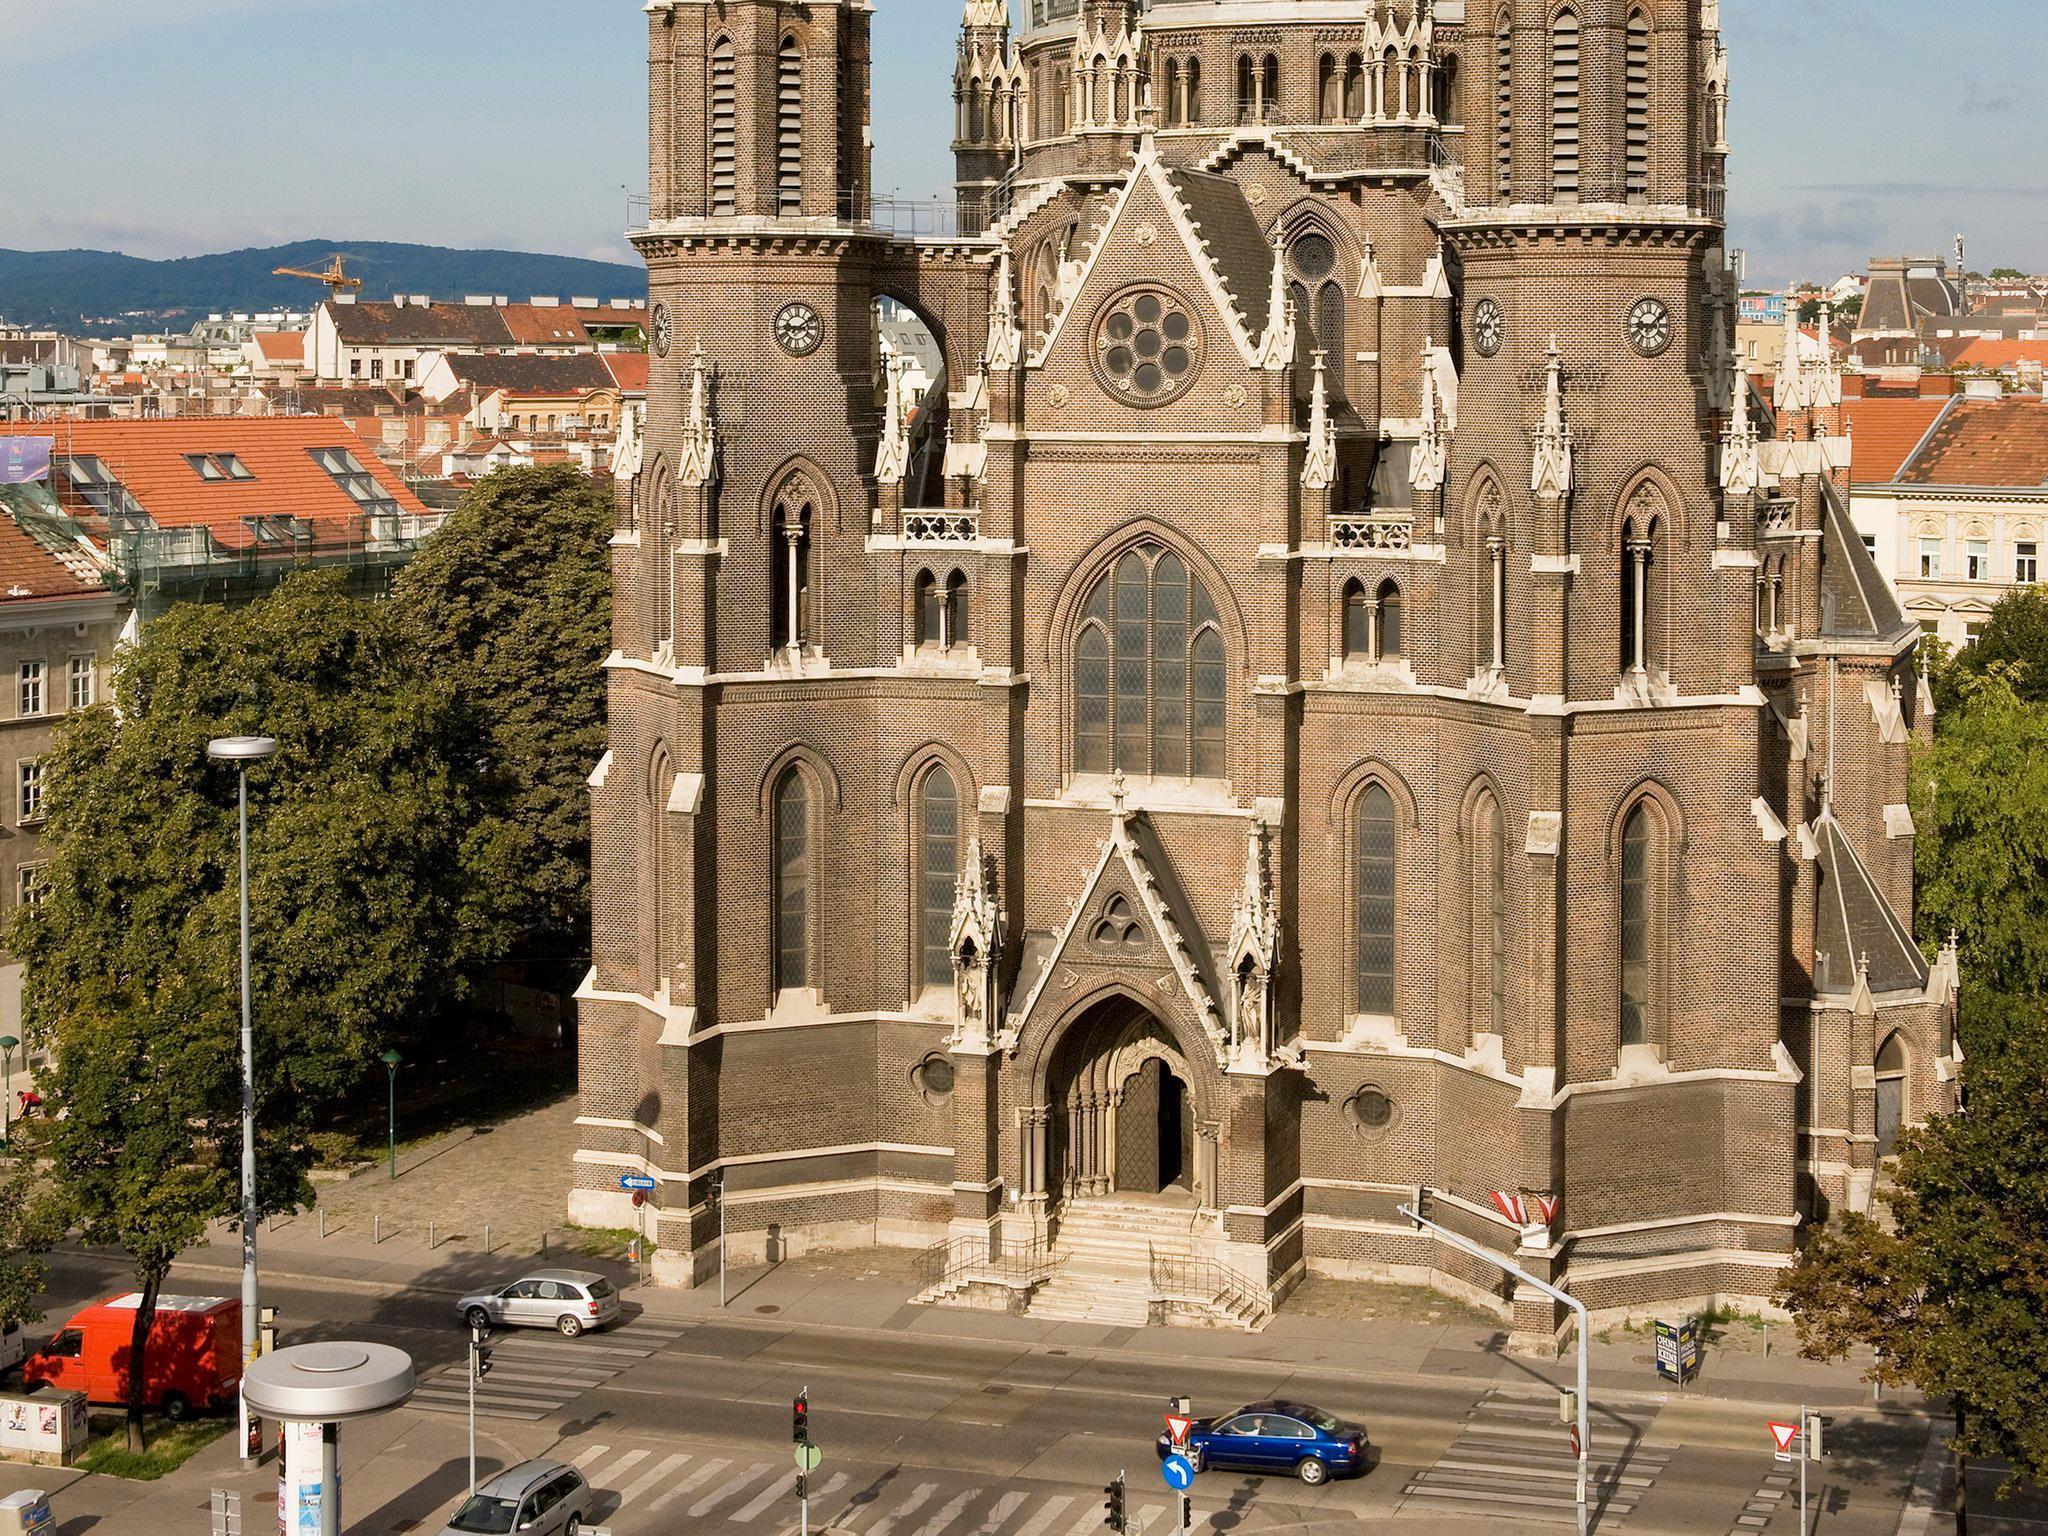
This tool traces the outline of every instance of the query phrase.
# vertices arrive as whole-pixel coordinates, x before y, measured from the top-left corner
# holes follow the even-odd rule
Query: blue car
[[[1368,1437],[1363,1427],[1350,1424],[1312,1406],[1298,1402],[1268,1401],[1248,1405],[1225,1417],[1196,1419],[1189,1432],[1185,1453],[1199,1471],[1211,1467],[1253,1472],[1289,1474],[1314,1487],[1332,1477],[1360,1475],[1367,1469]],[[1156,1446],[1162,1460],[1175,1450],[1168,1435],[1161,1434]]]

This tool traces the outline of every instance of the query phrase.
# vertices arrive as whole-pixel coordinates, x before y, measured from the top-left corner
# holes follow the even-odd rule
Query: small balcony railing
[[[1374,514],[1341,514],[1331,516],[1328,523],[1328,539],[1333,548],[1343,550],[1405,552],[1413,548],[1413,518],[1405,514],[1378,513]]]
[[[908,511],[904,513],[903,526],[905,542],[924,544],[955,544],[972,543],[978,536],[978,512],[970,510],[944,510],[940,511]]]

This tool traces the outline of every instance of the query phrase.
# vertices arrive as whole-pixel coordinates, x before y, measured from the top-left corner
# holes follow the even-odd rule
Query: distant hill
[[[271,275],[278,266],[321,269],[337,251],[345,256],[349,272],[364,279],[363,298],[388,299],[397,292],[450,300],[477,294],[503,295],[520,301],[535,296],[616,298],[645,297],[647,275],[642,267],[542,254],[489,250],[466,250],[383,242],[308,241],[162,262],[95,250],[35,251],[0,250],[0,319],[101,333],[183,323],[216,312],[286,309],[311,310],[328,292],[315,281]]]

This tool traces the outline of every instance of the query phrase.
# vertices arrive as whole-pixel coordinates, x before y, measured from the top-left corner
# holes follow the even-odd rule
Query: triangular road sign
[[[1194,1421],[1188,1417],[1170,1414],[1164,1417],[1169,1433],[1171,1443],[1178,1448],[1187,1445],[1188,1435]]]
[[[1793,1424],[1771,1421],[1768,1426],[1776,1444],[1776,1450],[1781,1456],[1789,1453],[1793,1441],[1798,1434],[1798,1427]]]

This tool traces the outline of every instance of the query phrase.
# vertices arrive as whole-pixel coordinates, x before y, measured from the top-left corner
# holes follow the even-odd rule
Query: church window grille
[[[1497,1036],[1505,1035],[1508,949],[1507,854],[1504,816],[1492,792],[1484,792],[1477,805],[1475,819],[1477,863],[1474,884],[1476,974],[1485,980],[1480,1013],[1487,1031]]]
[[[1513,34],[1511,13],[1504,9],[1499,15],[1495,36],[1495,166],[1496,202],[1512,203],[1513,117],[1512,73]]]
[[[1096,586],[1085,604],[1075,649],[1075,762],[1079,773],[1107,773],[1113,769],[1134,775],[1167,778],[1220,778],[1224,772],[1227,663],[1217,612],[1209,594],[1176,554],[1149,542],[1123,554]]]
[[[1318,63],[1318,122],[1335,123],[1341,119],[1343,110],[1343,76],[1336,56],[1326,52],[1320,56]]]
[[[1580,192],[1581,153],[1580,136],[1581,40],[1579,20],[1570,8],[1559,11],[1552,24],[1550,62],[1550,130],[1551,190],[1553,201],[1576,201]]]
[[[1344,77],[1343,116],[1345,121],[1356,123],[1365,120],[1365,71],[1361,55],[1355,52],[1347,55]]]
[[[1394,1011],[1397,825],[1393,797],[1382,784],[1369,784],[1358,802],[1354,830],[1355,934],[1355,991],[1357,1012],[1388,1015]]]
[[[1374,654],[1376,661],[1398,661],[1403,653],[1403,600],[1399,586],[1391,579],[1382,583],[1377,592],[1374,605],[1376,620]]]
[[[921,788],[919,817],[921,918],[920,979],[924,987],[942,987],[952,984],[950,929],[958,870],[958,798],[953,777],[943,766],[936,766],[926,775]]]
[[[808,784],[801,772],[793,768],[782,776],[773,801],[775,935],[773,980],[777,991],[812,986],[810,817]]]
[[[1651,38],[1649,25],[1642,11],[1631,11],[1626,28],[1625,90],[1626,100],[1626,194],[1631,203],[1647,200],[1650,185],[1651,125]]]
[[[734,47],[729,37],[721,36],[714,41],[711,55],[709,105],[710,135],[710,213],[727,217],[737,212],[737,77]]]
[[[777,212],[784,215],[801,213],[803,196],[803,65],[801,46],[793,34],[784,37],[779,50],[777,67]]]
[[[1365,661],[1371,657],[1371,606],[1363,585],[1355,580],[1345,586],[1342,603],[1342,654],[1347,661]]]

